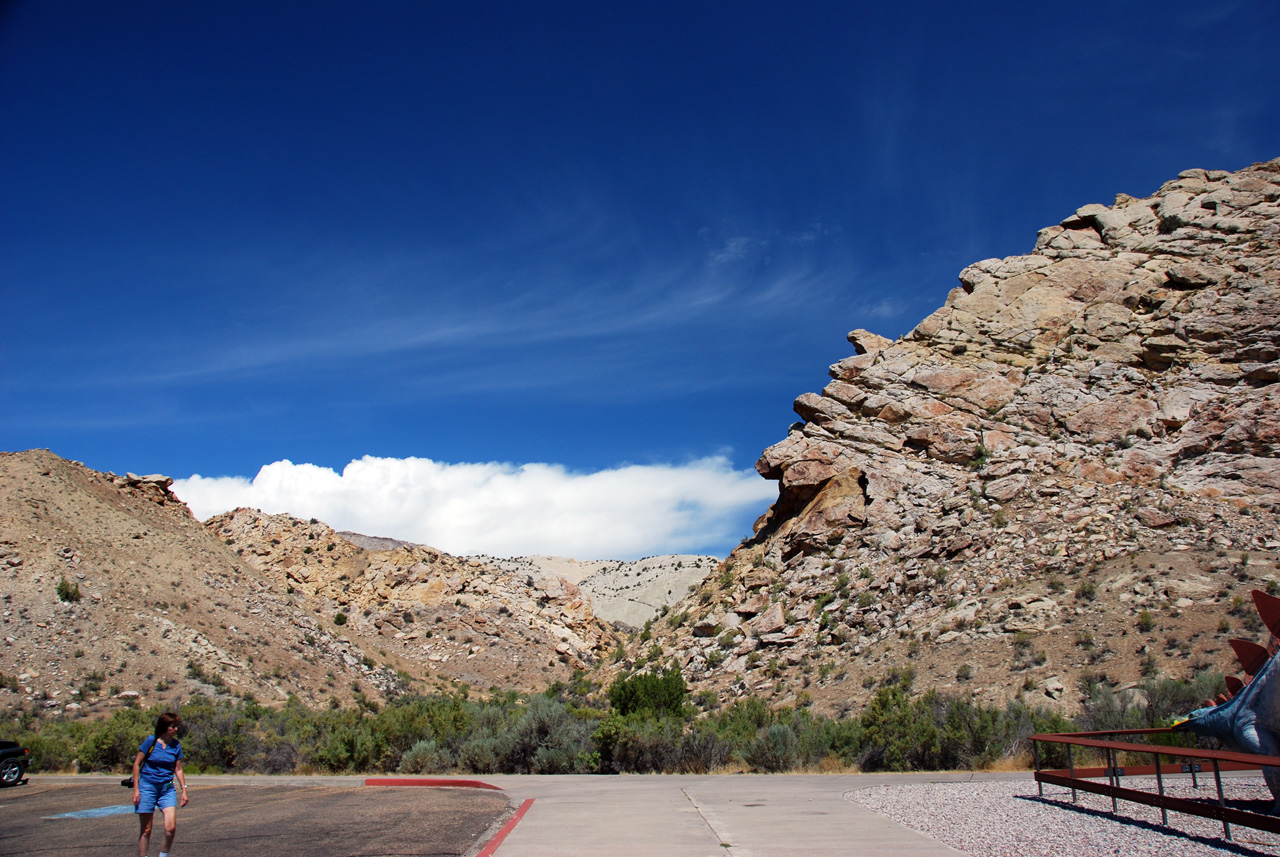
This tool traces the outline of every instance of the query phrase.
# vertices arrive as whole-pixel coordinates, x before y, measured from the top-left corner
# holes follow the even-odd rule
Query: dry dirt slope
[[[941,686],[996,703],[1011,698],[1075,708],[1086,672],[1122,685],[1154,671],[1180,676],[1203,669],[1233,670],[1228,637],[1257,635],[1247,593],[1254,586],[1275,587],[1280,466],[1280,159],[1233,173],[1189,169],[1145,199],[1120,194],[1112,205],[1089,204],[1039,233],[1033,253],[972,264],[943,306],[896,343],[859,329],[849,335],[856,352],[830,368],[831,383],[796,400],[798,424],[756,464],[762,475],[780,482],[779,499],[759,522],[755,540],[732,553],[721,574],[678,608],[656,634],[656,643],[679,663],[698,689],[725,695],[762,692],[782,701],[808,695],[825,709],[856,706],[890,667],[915,666],[918,690]],[[637,660],[653,643],[632,650]]]
[[[0,628],[0,707],[31,704],[50,713],[94,713],[122,704],[172,702],[193,692],[251,694],[267,704],[295,693],[310,704],[348,703],[357,692],[378,699],[391,690],[449,687],[455,681],[537,690],[614,645],[612,630],[595,619],[571,585],[531,587],[498,569],[425,549],[368,552],[340,538],[322,524],[240,510],[208,529],[170,492],[165,477],[135,477],[96,472],[44,450],[0,454],[0,577],[4,599]],[[61,581],[79,590],[79,600],[64,601],[57,592]],[[405,585],[425,590],[406,597]]]

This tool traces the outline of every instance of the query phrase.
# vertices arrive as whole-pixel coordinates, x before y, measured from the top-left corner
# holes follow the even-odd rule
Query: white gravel
[[[1226,842],[1220,822],[1170,811],[1168,828],[1161,827],[1160,809],[1120,800],[1118,813],[1112,815],[1110,798],[1078,791],[1079,803],[1072,807],[1070,790],[1045,784],[1043,801],[1035,781],[984,781],[872,787],[848,792],[846,798],[975,857],[1112,857],[1189,857],[1201,855],[1280,855],[1280,835],[1232,825],[1233,842]],[[1273,798],[1260,777],[1224,777],[1224,790],[1227,800],[1265,801],[1268,808]],[[1201,777],[1194,791],[1189,778],[1165,779],[1166,795],[1217,800],[1213,777]],[[1122,780],[1126,787],[1156,792],[1155,778],[1133,777]],[[1241,808],[1257,811],[1265,805],[1260,803]]]

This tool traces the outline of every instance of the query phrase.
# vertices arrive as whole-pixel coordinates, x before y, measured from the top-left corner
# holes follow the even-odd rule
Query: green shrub
[[[681,723],[665,720],[649,719],[622,721],[612,753],[613,771],[630,773],[666,773],[680,770]]]
[[[70,583],[63,575],[56,586],[57,596],[61,601],[71,603],[77,602],[81,600],[81,594],[78,583]]]
[[[245,709],[230,702],[214,703],[200,696],[181,711],[186,731],[183,741],[184,753],[197,760],[206,771],[231,771],[237,769],[237,762],[247,748],[253,723],[246,715]]]
[[[475,773],[486,774],[499,772],[500,758],[502,747],[496,736],[490,735],[479,735],[472,738],[459,747],[457,754],[458,766],[464,770]]]
[[[24,745],[30,750],[30,766],[32,770],[50,772],[70,769],[77,756],[77,747],[71,735],[53,730],[46,730],[23,740]]]
[[[154,718],[138,708],[126,708],[117,710],[95,729],[87,732],[75,752],[80,764],[80,770],[85,772],[98,771],[122,771],[131,767],[141,742],[154,731]]]
[[[706,721],[701,721],[681,737],[678,756],[679,772],[689,774],[707,774],[726,763],[732,752],[732,744],[716,733]]]
[[[687,695],[687,686],[679,669],[673,668],[660,674],[642,673],[616,679],[607,692],[610,703],[622,716],[644,711],[660,714],[678,715],[682,713]]]
[[[737,747],[745,746],[747,742],[754,739],[759,731],[774,722],[775,714],[760,699],[753,697],[735,700],[710,719],[716,732]]]
[[[790,725],[775,723],[764,730],[748,748],[745,755],[745,760],[754,769],[767,772],[779,772],[788,770],[795,766],[798,755],[798,744],[796,736]]]
[[[591,750],[591,729],[587,722],[571,717],[562,703],[538,695],[530,699],[524,715],[509,729],[500,736],[500,767],[503,772],[537,774],[584,773],[589,771],[579,769],[579,764]]]
[[[402,757],[397,772],[408,774],[439,773],[450,769],[452,762],[450,755],[445,749],[438,746],[435,740],[427,739],[416,742]]]
[[[920,756],[936,753],[939,740],[936,727],[931,721],[918,721],[913,711],[909,695],[910,676],[879,687],[860,716],[865,737],[857,761],[862,770],[907,771],[918,766]]]

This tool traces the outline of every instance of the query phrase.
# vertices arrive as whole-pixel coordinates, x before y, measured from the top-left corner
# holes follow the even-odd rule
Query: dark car
[[[30,762],[30,751],[26,748],[13,741],[0,741],[0,786],[6,787],[25,783],[24,775]]]

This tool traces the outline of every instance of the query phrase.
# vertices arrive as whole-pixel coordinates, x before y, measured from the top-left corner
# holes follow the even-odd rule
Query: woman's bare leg
[[[138,844],[138,853],[139,857],[147,857],[152,829],[153,813],[143,813],[138,816],[140,823],[140,834]]]
[[[177,807],[166,807],[162,809],[164,829],[164,837],[162,851],[168,853],[171,849],[176,833],[176,823]]]

